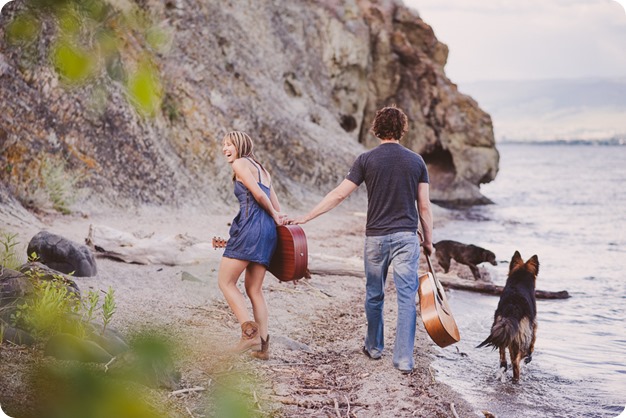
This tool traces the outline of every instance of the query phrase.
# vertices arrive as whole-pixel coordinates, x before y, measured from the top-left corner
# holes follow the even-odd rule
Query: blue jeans
[[[420,249],[418,237],[415,232],[399,232],[383,236],[366,236],[364,255],[366,282],[366,292],[365,309],[368,325],[365,340],[365,347],[372,358],[380,358],[384,347],[384,324],[383,315],[385,282],[389,267],[393,266],[393,276],[397,294],[398,311],[395,343],[393,358],[393,366],[401,370],[412,370],[414,364],[413,355],[416,327],[416,296],[418,288],[418,268]]]

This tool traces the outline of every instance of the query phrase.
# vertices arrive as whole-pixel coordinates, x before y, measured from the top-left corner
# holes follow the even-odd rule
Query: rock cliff
[[[499,166],[490,116],[481,110],[473,99],[460,93],[444,72],[448,51],[416,11],[407,8],[398,0],[322,0],[316,1],[232,0],[228,1],[144,0],[137,3],[173,35],[170,50],[157,56],[165,96],[161,110],[153,119],[139,116],[124,98],[124,91],[114,82],[107,83],[108,101],[94,106],[94,85],[66,88],[44,58],[45,37],[31,50],[7,44],[4,30],[21,6],[17,0],[4,7],[0,21],[0,169],[0,181],[23,202],[29,199],[26,187],[42,175],[42,166],[55,167],[49,160],[60,159],[73,182],[85,192],[87,201],[120,204],[201,204],[231,199],[230,171],[221,155],[221,138],[229,130],[246,130],[256,141],[256,154],[271,170],[278,193],[287,203],[296,204],[310,194],[323,195],[343,178],[356,155],[377,144],[368,129],[377,108],[394,103],[405,110],[410,120],[410,129],[404,144],[424,156],[432,176],[431,196],[434,202],[476,204],[488,201],[480,194],[479,185],[494,180]],[[37,66],[23,64],[26,52],[39,58]]]

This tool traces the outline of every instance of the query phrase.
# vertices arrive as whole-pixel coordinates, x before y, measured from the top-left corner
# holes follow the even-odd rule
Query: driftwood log
[[[115,259],[130,263],[145,264],[161,264],[170,266],[196,264],[213,260],[215,256],[212,244],[208,242],[200,242],[186,235],[167,236],[163,237],[156,236],[140,237],[125,231],[118,230],[102,225],[90,225],[88,236],[85,241],[87,245],[98,255]]]
[[[365,278],[362,263],[358,267],[356,259],[348,259],[319,254],[311,254],[309,262],[309,272],[311,276],[343,276]],[[470,291],[498,296],[502,294],[503,287],[490,282],[469,280],[452,275],[438,273],[437,277],[444,287],[453,289]],[[537,299],[566,299],[570,297],[568,291],[546,291],[537,289],[535,292]]]

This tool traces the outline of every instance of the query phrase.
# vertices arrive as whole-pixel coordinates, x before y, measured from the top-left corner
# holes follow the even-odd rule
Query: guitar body
[[[443,348],[459,341],[461,336],[449,306],[444,289],[436,277],[428,256],[426,256],[429,267],[429,272],[419,277],[419,286],[418,290],[420,303],[420,311],[424,326],[432,340],[439,346]]]
[[[270,263],[268,270],[281,281],[290,281],[300,279],[304,277],[306,273],[308,265],[308,251],[306,237],[302,228],[297,225],[283,225],[277,227],[278,242],[277,247]]]
[[[308,248],[305,234],[302,228],[297,225],[285,225],[277,227],[277,246],[269,266],[268,271],[281,281],[291,281],[301,279],[307,274],[308,262]],[[214,249],[226,247],[228,240],[218,237],[213,237],[212,243]]]

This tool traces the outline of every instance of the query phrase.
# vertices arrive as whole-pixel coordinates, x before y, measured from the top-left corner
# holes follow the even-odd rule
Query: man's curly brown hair
[[[400,140],[405,135],[408,130],[408,119],[405,113],[395,106],[389,106],[381,109],[377,112],[371,127],[371,131],[378,139],[389,139]]]

